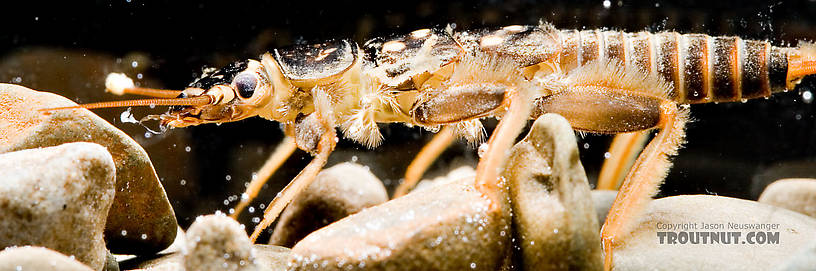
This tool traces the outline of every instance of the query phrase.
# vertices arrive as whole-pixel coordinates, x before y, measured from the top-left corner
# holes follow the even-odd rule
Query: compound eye
[[[257,85],[257,78],[254,74],[246,73],[241,73],[234,78],[233,82],[237,91],[239,96],[243,98],[251,98],[254,93],[255,89]]]

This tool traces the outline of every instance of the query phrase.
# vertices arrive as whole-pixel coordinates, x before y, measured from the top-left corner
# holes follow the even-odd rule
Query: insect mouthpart
[[[212,89],[207,91],[197,88],[189,88],[180,93],[177,99],[205,99],[210,102],[202,104],[188,104],[172,105],[166,113],[158,116],[161,126],[168,126],[176,128],[191,126],[207,123],[218,123],[232,121],[233,114],[232,101],[233,97],[225,97],[220,89]],[[221,88],[227,88],[229,87],[218,86]],[[225,99],[228,102],[224,103]]]
[[[178,105],[170,107],[167,113],[163,114],[160,118],[162,125],[174,127],[183,127],[197,125],[207,123],[220,123],[236,121],[257,115],[258,104],[253,103],[252,96],[255,86],[254,81],[247,82],[236,79],[236,82],[229,84],[219,84],[205,90],[200,88],[194,87],[187,88],[179,95],[177,99],[194,99],[202,97],[208,97],[210,102],[206,104],[186,105]],[[241,76],[235,78],[241,79]]]
[[[166,113],[159,116],[162,125],[178,128],[197,125],[207,123],[220,123],[238,120],[236,117],[235,111],[232,106],[226,105],[207,105],[203,106],[191,106],[175,107]]]

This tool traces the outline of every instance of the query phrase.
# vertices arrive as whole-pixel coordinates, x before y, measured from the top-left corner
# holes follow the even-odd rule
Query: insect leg
[[[438,90],[431,94],[421,98],[411,111],[414,121],[420,124],[428,125],[451,124],[469,120],[488,115],[495,115],[497,110],[506,109],[502,118],[488,142],[488,148],[477,167],[476,187],[483,194],[490,198],[492,208],[499,208],[503,201],[500,199],[499,172],[506,160],[508,151],[528,120],[531,110],[531,96],[529,87],[523,84],[503,83],[470,83],[466,84],[453,84],[443,90]]]
[[[455,138],[453,130],[451,127],[445,126],[441,131],[436,134],[430,142],[423,147],[407,168],[403,182],[395,189],[394,197],[399,197],[406,194],[412,190],[428,168],[438,157],[445,150],[454,142]]]
[[[489,140],[487,149],[477,165],[475,187],[490,200],[492,209],[501,208],[504,203],[501,192],[499,174],[507,159],[510,148],[530,117],[533,93],[536,89],[519,73],[517,64],[513,59],[491,54],[481,54],[471,57],[465,57],[459,60],[448,80],[434,88],[424,89],[410,111],[413,123],[426,126],[451,125],[460,126],[461,123],[489,116],[501,116],[501,120]],[[460,130],[471,130],[481,132],[481,126],[467,124],[474,129],[456,129]]]
[[[640,132],[622,133],[615,136],[609,149],[609,157],[604,162],[599,175],[596,189],[607,190],[617,190],[620,186],[626,174],[632,167],[639,153],[643,150],[650,133],[647,131],[638,131]]]
[[[497,83],[490,84],[467,84],[455,85],[442,89],[433,90],[422,94],[418,101],[411,110],[411,115],[415,123],[427,126],[431,126],[443,124],[452,124],[489,115],[490,113],[504,104],[506,94],[508,94],[506,85]]]
[[[657,128],[659,131],[642,152],[627,175],[605,222],[601,234],[605,256],[605,266],[607,270],[612,267],[612,251],[629,233],[664,179],[670,166],[669,157],[675,155],[684,138],[684,128],[688,118],[688,110],[679,106],[666,95],[672,87],[652,74],[646,74],[611,62],[588,65],[566,79],[564,88],[550,95],[537,98],[535,102],[535,114],[557,113],[565,117],[576,130],[599,133],[627,133],[645,131]]]
[[[509,96],[505,103],[507,109],[490,138],[488,142],[488,148],[477,166],[475,183],[476,187],[481,193],[489,198],[493,209],[500,208],[503,202],[500,195],[499,176],[500,172],[507,160],[510,149],[526,124],[532,110],[530,99],[530,90],[523,87],[515,89],[511,88],[508,91]]]
[[[676,154],[677,150],[682,143],[684,135],[684,128],[688,115],[687,111],[678,107],[674,102],[663,101],[660,106],[660,121],[658,125],[660,131],[644,150],[636,161],[632,169],[627,176],[613,204],[602,228],[601,235],[605,255],[604,262],[605,270],[612,269],[613,250],[617,242],[630,232],[632,227],[636,223],[652,196],[657,193],[658,187],[664,179],[671,165],[668,159],[669,156]]]
[[[230,215],[232,218],[237,219],[241,213],[257,196],[263,186],[276,171],[294,152],[298,148],[293,137],[287,136],[276,148],[272,154],[257,172],[244,193],[247,197],[242,196],[240,201],[234,209],[234,213]]]
[[[298,133],[296,128],[296,140],[310,137],[319,136],[314,145],[314,150],[306,150],[315,153],[314,158],[310,162],[270,203],[264,213],[264,219],[256,227],[250,237],[250,240],[254,243],[262,231],[272,224],[284,208],[298,195],[314,181],[318,173],[325,165],[330,154],[334,149],[337,139],[335,128],[334,117],[332,116],[329,96],[322,89],[316,88],[312,90],[315,107],[315,117],[319,121],[321,134],[313,134],[306,132]]]

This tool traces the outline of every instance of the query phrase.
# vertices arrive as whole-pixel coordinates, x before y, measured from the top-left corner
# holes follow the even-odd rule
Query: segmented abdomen
[[[787,71],[787,55],[784,48],[775,47],[764,41],[744,40],[737,37],[713,37],[702,34],[679,34],[675,32],[650,33],[646,32],[628,33],[613,31],[587,30],[582,31],[566,30],[561,32],[563,48],[561,56],[562,69],[568,70],[596,59],[616,58],[628,65],[632,65],[649,72],[657,74],[675,86],[670,98],[679,103],[731,102],[767,96],[784,90]]]

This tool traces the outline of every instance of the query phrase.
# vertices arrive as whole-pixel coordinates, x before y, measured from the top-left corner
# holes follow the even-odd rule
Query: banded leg
[[[491,208],[500,208],[503,201],[500,194],[499,177],[500,171],[507,159],[508,151],[528,120],[531,112],[531,96],[529,87],[522,83],[495,83],[491,84],[453,84],[447,89],[439,92],[435,95],[423,98],[412,110],[414,121],[426,125],[445,124],[472,119],[487,115],[496,114],[498,109],[506,109],[501,120],[488,141],[488,148],[477,166],[475,186],[481,193],[489,198],[491,202]]]
[[[615,136],[609,149],[610,156],[604,162],[599,175],[596,189],[605,190],[618,190],[626,175],[632,167],[638,155],[643,149],[649,136],[649,131],[641,131],[635,132],[618,134]]]
[[[645,207],[664,179],[670,166],[668,157],[675,154],[684,139],[684,129],[688,116],[688,111],[680,107],[668,97],[671,87],[653,74],[643,74],[637,70],[633,70],[613,62],[587,64],[564,80],[565,86],[561,91],[539,98],[535,102],[536,114],[557,113],[565,117],[576,130],[599,133],[627,133],[647,131],[656,128],[661,129],[641,154],[628,174],[608,216],[601,233],[605,255],[605,267],[608,271],[612,266],[612,250],[631,231],[631,227],[636,224]]]
[[[257,196],[263,186],[277,170],[294,152],[297,148],[294,138],[287,136],[276,148],[275,150],[253,177],[244,194],[248,197],[242,197],[238,204],[234,209],[234,212],[230,215],[233,219],[237,219],[241,213]]]
[[[445,126],[441,131],[437,133],[429,143],[424,146],[407,168],[403,182],[397,187],[394,194],[394,198],[402,196],[406,194],[412,190],[428,168],[439,156],[443,152],[454,142],[455,138],[452,128]]]
[[[675,155],[684,138],[684,128],[688,114],[687,110],[679,108],[676,103],[669,100],[645,96],[632,92],[596,88],[564,92],[549,96],[537,102],[536,106],[546,112],[563,114],[576,130],[599,132],[611,132],[617,129],[627,132],[647,130],[658,127],[660,131],[639,156],[620,189],[602,229],[601,233],[605,255],[605,269],[609,270],[612,266],[612,252],[615,245],[629,233],[665,177],[670,166],[668,156]],[[631,120],[642,120],[636,125],[631,125]],[[583,108],[584,112],[574,112],[579,109]]]
[[[667,157],[677,154],[677,150],[682,143],[684,135],[684,129],[687,118],[688,112],[679,108],[674,102],[664,101],[661,105],[659,126],[660,131],[644,150],[636,161],[634,166],[627,176],[610,210],[601,232],[604,254],[604,268],[609,271],[613,266],[613,249],[624,236],[630,233],[648,203],[657,192],[659,186],[663,181],[671,165]]]
[[[488,142],[488,148],[483,157],[477,166],[475,185],[478,190],[489,198],[491,203],[491,208],[496,209],[500,208],[504,202],[501,198],[499,182],[500,182],[499,176],[509,156],[509,150],[515,142],[517,137],[523,129],[532,111],[532,107],[530,101],[531,95],[530,90],[523,88],[512,90],[511,88],[510,96],[507,102],[507,110],[495,129]]]
[[[315,155],[312,160],[270,203],[264,213],[264,218],[255,228],[249,239],[254,243],[262,231],[271,225],[279,215],[284,208],[299,194],[313,182],[319,172],[325,165],[330,154],[334,149],[337,138],[334,121],[331,111],[329,97],[325,92],[319,89],[313,89],[312,91],[315,103],[315,112],[319,127],[310,127],[322,132],[317,140],[312,141],[307,145],[314,145]],[[308,133],[300,133],[296,132],[296,141],[305,141],[300,137],[306,137]],[[307,148],[307,150],[312,150],[312,148]],[[301,144],[297,144],[302,148]]]

